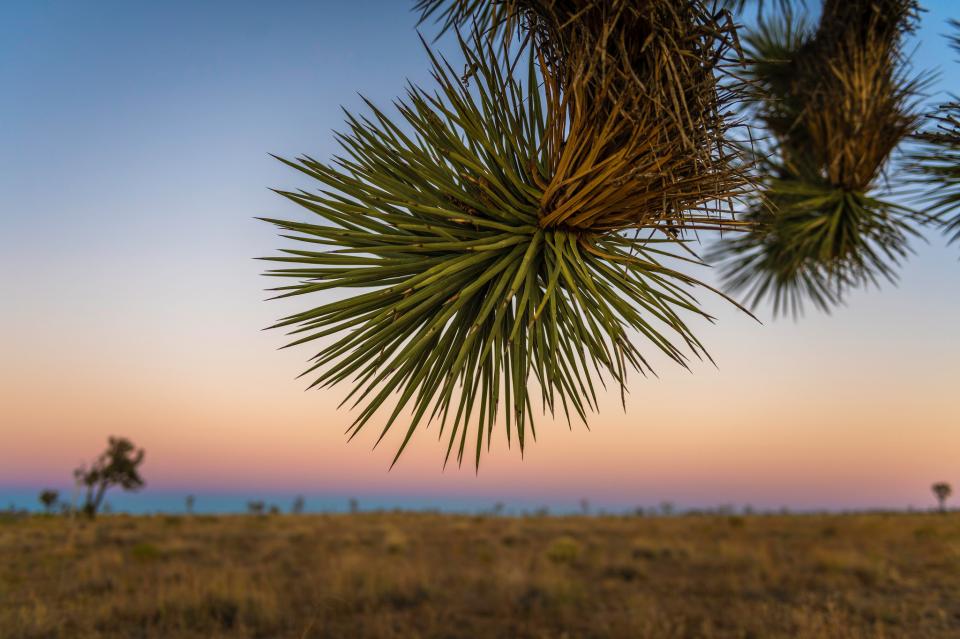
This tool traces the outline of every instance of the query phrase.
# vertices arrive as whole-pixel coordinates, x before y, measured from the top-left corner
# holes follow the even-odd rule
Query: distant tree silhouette
[[[496,502],[493,507],[492,511],[495,516],[500,516],[504,513],[505,509],[505,505],[501,502]]]
[[[106,491],[113,486],[119,486],[128,491],[137,491],[146,484],[139,474],[138,469],[144,458],[144,449],[137,449],[127,438],[109,437],[107,449],[88,467],[82,466],[73,471],[78,484],[87,488],[82,511],[93,519],[101,508]]]
[[[192,515],[195,503],[195,499],[194,495],[187,495],[185,499],[185,503],[186,509],[187,514]]]
[[[305,508],[305,500],[303,496],[298,495],[294,500],[291,510],[293,514],[297,514],[298,515],[303,513]]]
[[[583,516],[589,515],[590,509],[590,504],[588,499],[582,498],[579,502],[581,513]]]
[[[57,503],[59,496],[59,492],[56,490],[50,489],[46,489],[41,491],[38,498],[42,504],[46,513],[51,514],[56,503]]]
[[[950,484],[945,482],[939,482],[932,485],[932,490],[938,501],[939,506],[939,510],[942,514],[946,512],[946,501],[952,494],[952,488]]]
[[[357,499],[351,498],[349,501],[349,509],[350,513],[355,514],[359,511],[359,504]]]
[[[247,501],[247,508],[248,514],[255,515],[260,515],[264,514],[266,507],[265,503],[262,501]]]

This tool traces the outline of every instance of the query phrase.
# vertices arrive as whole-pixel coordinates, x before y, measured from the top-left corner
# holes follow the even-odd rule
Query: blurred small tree
[[[256,500],[252,500],[247,502],[247,510],[248,514],[255,515],[260,515],[264,514],[266,506],[263,501]]]
[[[305,500],[303,496],[298,495],[294,499],[291,512],[298,515],[303,513],[305,508]]]
[[[939,482],[932,485],[932,490],[938,502],[940,513],[946,513],[946,501],[952,494],[952,488],[950,484],[945,482]]]
[[[579,502],[581,514],[585,516],[589,515],[590,511],[590,504],[588,499],[582,498]]]
[[[187,495],[185,499],[185,503],[186,511],[188,515],[192,515],[193,513],[195,503],[195,499],[194,495]]]
[[[59,498],[59,493],[57,490],[49,489],[42,490],[39,495],[39,500],[43,506],[46,514],[51,514]]]
[[[146,484],[139,474],[138,468],[144,458],[144,449],[137,449],[127,438],[109,437],[107,449],[89,467],[81,466],[73,472],[78,484],[87,488],[82,511],[93,519],[101,508],[106,491],[113,486],[119,486],[128,491],[137,491]]]
[[[351,498],[349,501],[349,513],[356,514],[359,510],[359,504],[357,499]]]

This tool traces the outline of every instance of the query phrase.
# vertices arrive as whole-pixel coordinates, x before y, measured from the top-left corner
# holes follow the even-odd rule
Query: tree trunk
[[[105,492],[108,487],[108,483],[104,481],[100,483],[98,488],[96,498],[93,504],[93,513],[95,514],[99,512],[102,501],[105,495]]]

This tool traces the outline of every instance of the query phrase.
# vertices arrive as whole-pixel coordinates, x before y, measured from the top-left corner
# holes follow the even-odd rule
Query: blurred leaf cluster
[[[903,48],[903,37],[915,28],[919,8],[914,0],[825,0],[818,26],[789,7],[759,19],[758,27],[744,38],[750,64],[746,74],[750,108],[757,124],[755,151],[760,185],[745,219],[755,223],[748,232],[721,243],[711,257],[722,265],[725,281],[732,291],[746,295],[751,304],[770,299],[776,312],[799,313],[807,300],[824,311],[843,301],[848,290],[896,278],[896,266],[909,254],[909,241],[929,218],[925,213],[896,204],[890,194],[904,185],[884,178],[894,152],[920,128],[921,116],[917,101],[926,79],[911,72]]]

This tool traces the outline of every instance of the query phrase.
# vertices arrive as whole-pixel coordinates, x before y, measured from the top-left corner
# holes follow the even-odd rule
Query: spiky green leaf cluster
[[[809,27],[801,16],[788,11],[770,19],[762,19],[757,30],[745,39],[751,64],[747,72],[752,111],[769,136],[756,142],[761,188],[744,219],[755,223],[749,233],[720,242],[710,258],[721,263],[726,284],[732,290],[749,294],[752,305],[768,298],[776,312],[800,313],[806,300],[826,311],[841,301],[850,289],[896,278],[896,267],[909,252],[909,240],[927,217],[879,195],[890,186],[881,180],[883,170],[896,147],[917,129],[916,97],[923,81],[908,75],[900,48],[902,35],[912,28],[917,9],[913,0],[827,0],[818,28]]]
[[[797,7],[805,7],[807,0],[723,0],[721,4],[727,8],[737,13],[745,12],[749,8],[755,9],[758,16],[763,16],[765,9],[769,9],[778,10],[782,12],[788,12]]]
[[[808,300],[824,311],[842,302],[841,292],[867,284],[878,285],[881,277],[893,282],[895,275],[894,266],[906,257],[909,238],[917,237],[914,212],[890,201],[793,178],[771,179],[765,181],[764,199],[747,216],[757,224],[742,234],[726,239],[715,259],[721,264],[728,287],[744,296],[746,305],[756,306],[762,300],[769,300],[775,313],[798,315]]]
[[[662,264],[679,241],[655,228],[633,233],[542,225],[541,202],[563,150],[562,141],[548,134],[552,121],[538,64],[531,55],[521,77],[511,71],[506,50],[476,36],[461,47],[473,74],[467,87],[444,60],[432,57],[438,93],[410,87],[406,99],[398,102],[399,122],[369,103],[370,116],[348,115],[349,130],[338,137],[344,151],[330,164],[303,157],[286,163],[319,182],[320,190],[281,193],[310,214],[306,221],[268,220],[304,246],[267,259],[284,264],[267,274],[296,281],[276,289],[282,298],[335,289],[357,289],[354,295],[291,315],[275,326],[290,328],[297,344],[324,340],[308,371],[314,388],[349,382],[354,385],[346,400],[361,410],[348,432],[354,436],[384,408],[387,412],[380,439],[399,421],[404,429],[397,459],[419,426],[435,420],[447,442],[447,459],[455,451],[458,462],[471,451],[477,465],[499,414],[505,419],[507,439],[523,446],[533,431],[535,393],[546,410],[584,419],[598,405],[593,373],[611,378],[624,392],[628,370],[649,371],[647,360],[635,343],[638,333],[650,348],[685,366],[689,354],[703,355],[703,348],[681,318],[683,312],[705,316],[690,291],[697,281]],[[587,193],[603,182],[587,182],[582,188]]]
[[[469,28],[471,20],[481,29],[486,28],[496,30],[518,16],[524,0],[417,0],[413,9],[420,14],[421,23],[432,19],[440,25],[441,30]]]
[[[955,98],[950,102],[940,105],[928,118],[931,125],[915,137],[923,144],[911,154],[910,168],[927,190],[923,197],[932,207],[932,213],[941,224],[950,242],[960,242],[960,100]],[[960,21],[952,20],[951,25],[954,31],[950,38],[951,47],[960,53]]]
[[[929,117],[936,125],[917,136],[923,143],[923,147],[912,154],[911,168],[919,177],[919,181],[928,188],[924,198],[932,207],[931,213],[940,223],[950,242],[960,242],[960,102],[951,102],[940,106],[938,111]]]

